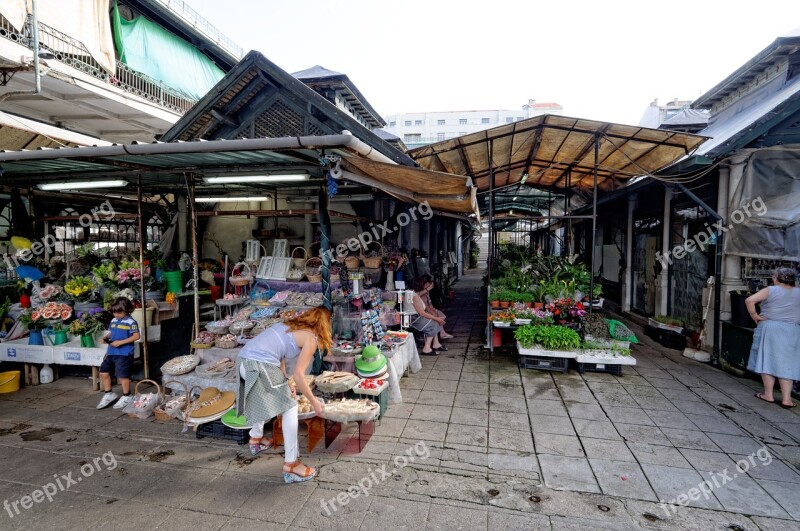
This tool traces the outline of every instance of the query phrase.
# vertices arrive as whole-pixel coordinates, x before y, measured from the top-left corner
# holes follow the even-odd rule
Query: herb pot
[[[501,309],[506,309],[510,306],[510,302],[506,301],[500,301],[499,304]]]
[[[496,300],[492,301],[490,301],[490,307],[493,308],[499,308],[500,306],[500,302]]]

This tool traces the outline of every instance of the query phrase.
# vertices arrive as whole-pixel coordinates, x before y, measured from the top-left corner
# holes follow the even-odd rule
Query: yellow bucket
[[[5,372],[0,372],[0,393],[9,393],[18,391],[20,387],[20,379],[21,371],[9,371]]]

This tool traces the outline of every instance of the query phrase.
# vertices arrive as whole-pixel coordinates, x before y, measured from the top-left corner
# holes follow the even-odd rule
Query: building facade
[[[385,131],[399,137],[409,149],[465,135],[498,126],[512,123],[536,116],[546,114],[563,115],[563,107],[556,103],[538,103],[534,100],[530,100],[518,110],[495,110],[435,111],[393,114],[387,117]]]

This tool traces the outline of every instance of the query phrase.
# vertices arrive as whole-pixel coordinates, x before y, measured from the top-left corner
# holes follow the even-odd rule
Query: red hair
[[[330,349],[333,343],[332,338],[332,316],[331,311],[323,306],[319,306],[311,309],[291,319],[284,321],[284,324],[288,327],[288,331],[307,330],[316,336],[320,351],[324,351]]]

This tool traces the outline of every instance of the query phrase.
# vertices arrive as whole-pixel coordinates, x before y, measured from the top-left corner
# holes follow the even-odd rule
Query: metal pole
[[[193,174],[189,174],[189,195],[188,200],[189,204],[191,225],[192,248],[193,254],[192,258],[193,266],[193,275],[194,309],[195,325],[194,336],[198,335],[200,331],[200,315],[198,285],[198,254],[197,231],[197,219],[195,201],[195,179]]]
[[[489,140],[489,211],[488,215],[489,245],[489,250],[487,260],[487,272],[490,283],[492,273],[495,247],[494,220],[495,199],[494,196],[494,180],[493,157],[493,140]]]
[[[595,263],[595,242],[597,215],[597,183],[599,160],[599,155],[600,139],[599,135],[595,135],[595,141],[593,179],[593,198],[592,217],[591,254],[590,285],[589,302],[589,313],[593,313],[593,299],[594,285]]]
[[[144,323],[140,323],[142,334],[141,340],[145,379],[149,379],[149,357],[147,323],[146,317],[147,315],[147,305],[144,274],[144,248],[146,235],[143,224],[142,189],[142,178],[140,173],[137,179],[137,199],[138,221],[139,245],[140,279],[140,287],[142,294],[142,313],[144,317]]]
[[[329,212],[329,199],[327,189],[327,184],[322,184],[319,189],[319,212],[318,216],[321,235],[320,242],[320,251],[322,262],[321,268],[322,282],[323,304],[328,310],[332,311],[330,279],[330,269],[332,254],[330,251],[330,234],[331,226]]]

